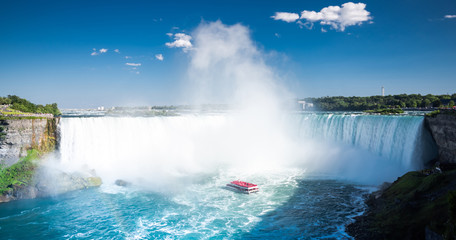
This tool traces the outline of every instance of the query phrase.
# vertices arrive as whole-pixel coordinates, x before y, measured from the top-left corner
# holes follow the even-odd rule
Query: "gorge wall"
[[[54,164],[47,164],[43,154],[51,152],[56,148],[57,134],[57,127],[61,118],[48,117],[50,118],[4,118],[0,119],[0,160],[2,165],[0,169],[0,203],[20,199],[32,199],[30,198],[53,196],[67,192],[101,185],[101,179],[97,177],[92,172],[72,172],[68,173],[52,167]]]
[[[430,131],[438,147],[439,157],[439,161],[443,164],[456,164],[456,114],[453,112],[447,112],[449,113],[444,113],[433,116],[426,116],[425,120],[426,124]]]
[[[6,168],[16,163],[23,157],[27,156],[27,150],[33,148],[45,152],[53,150],[55,146],[57,134],[57,126],[60,118],[37,118],[29,119],[25,118],[9,119],[0,119],[0,163],[4,164]]]

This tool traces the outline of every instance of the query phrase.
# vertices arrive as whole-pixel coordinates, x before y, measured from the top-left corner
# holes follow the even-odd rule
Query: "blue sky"
[[[185,82],[191,49],[175,42],[181,36],[191,36],[200,23],[219,20],[228,25],[240,23],[249,28],[252,39],[262,52],[268,65],[272,67],[280,79],[281,83],[298,97],[343,96],[367,96],[380,94],[381,86],[385,86],[386,94],[414,93],[429,94],[456,93],[456,2],[452,0],[426,1],[422,0],[388,1],[364,1],[360,2],[311,0],[307,1],[154,1],[68,1],[3,1],[0,10],[0,96],[15,94],[37,103],[57,102],[62,108],[72,108],[125,105],[165,105],[185,103],[182,93]]]

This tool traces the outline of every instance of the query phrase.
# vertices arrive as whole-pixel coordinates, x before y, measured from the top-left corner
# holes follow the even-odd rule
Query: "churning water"
[[[46,239],[305,239],[326,237],[331,238],[349,238],[344,231],[344,225],[351,221],[351,217],[359,214],[363,211],[362,196],[368,190],[355,185],[331,180],[308,178],[300,171],[289,171],[259,176],[250,176],[250,180],[262,186],[259,194],[245,195],[226,190],[220,187],[237,176],[228,172],[203,179],[198,183],[191,184],[184,190],[178,193],[169,193],[146,191],[136,188],[125,188],[106,183],[100,188],[74,192],[55,198],[46,199],[26,200],[3,204],[0,211],[0,233],[4,239],[35,239],[39,237]]]
[[[63,170],[94,169],[104,182],[100,188],[78,191],[53,198],[17,201],[0,205],[0,236],[9,239],[27,239],[39,237],[49,239],[272,239],[308,239],[317,238],[348,239],[343,227],[364,210],[363,195],[371,190],[370,186],[398,176],[421,165],[430,158],[434,151],[423,128],[423,118],[415,116],[379,116],[319,114],[298,114],[284,117],[279,130],[262,128],[258,122],[258,129],[233,115],[217,114],[213,115],[189,115],[174,117],[135,118],[129,117],[63,118],[60,124],[59,164]],[[236,178],[259,184],[260,193],[247,195],[228,191],[222,187]],[[120,187],[113,184],[117,178],[133,183],[131,187]]]

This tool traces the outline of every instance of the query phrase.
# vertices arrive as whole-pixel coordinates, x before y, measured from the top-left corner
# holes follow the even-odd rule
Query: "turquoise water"
[[[125,188],[106,183],[100,188],[72,192],[55,198],[16,201],[0,205],[0,236],[4,239],[183,239],[306,239],[317,238],[344,239],[349,238],[344,231],[344,225],[352,221],[351,217],[360,214],[363,209],[362,195],[369,191],[365,188],[344,182],[319,178],[306,177],[300,172],[292,171],[265,178],[256,176],[254,181],[260,185],[261,191],[256,194],[247,195],[230,191],[223,188],[226,176],[209,177],[189,186],[186,190],[173,193],[163,193],[147,191],[140,188]]]
[[[287,115],[283,120],[270,122],[226,114],[188,115],[172,117],[83,117],[63,118],[60,123],[60,141],[59,150],[51,165],[64,171],[95,171],[103,180],[103,185],[98,188],[72,192],[52,198],[25,200],[0,204],[0,238],[5,239],[350,239],[343,229],[355,216],[361,214],[364,208],[363,196],[375,188],[369,186],[393,180],[404,173],[420,166],[434,154],[435,150],[423,128],[423,116],[373,116],[350,114],[324,114]],[[226,183],[237,179],[259,184],[260,193],[245,195],[224,189]],[[132,186],[127,188],[114,185],[116,178],[131,182]]]

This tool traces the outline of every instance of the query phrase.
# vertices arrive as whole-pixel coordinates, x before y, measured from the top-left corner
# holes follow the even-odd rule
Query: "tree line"
[[[26,113],[47,113],[55,115],[61,115],[61,113],[59,109],[58,108],[57,103],[48,104],[44,105],[31,103],[31,102],[25,99],[19,97],[15,95],[9,95],[6,97],[0,97],[0,105],[10,105],[10,107],[8,108]]]
[[[455,106],[456,97],[456,93],[451,95],[434,95],[430,94],[426,95],[414,94],[406,94],[382,96],[358,97],[354,96],[350,97],[336,96],[332,97],[310,98],[301,99],[313,104],[315,109],[326,111],[359,111],[380,109],[393,108],[430,108],[451,107]]]

